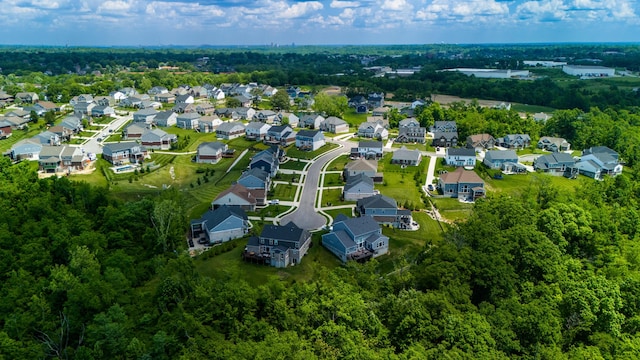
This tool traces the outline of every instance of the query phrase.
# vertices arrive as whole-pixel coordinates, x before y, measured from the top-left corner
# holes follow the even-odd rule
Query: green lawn
[[[273,190],[273,194],[269,197],[273,199],[278,199],[284,201],[293,201],[297,190],[298,186],[293,185],[277,184]]]
[[[520,155],[538,154],[542,155],[545,154],[549,154],[550,152],[539,149],[535,147],[531,147],[523,149],[519,150],[516,150],[517,155],[522,156]]]
[[[216,139],[215,133],[204,133],[196,132],[191,129],[184,129],[173,126],[174,127],[167,127],[162,129],[168,133],[178,135],[178,140],[181,141],[185,139],[189,139],[188,143],[181,151],[187,152],[188,151],[193,151],[197,150],[198,145],[203,142],[215,141]]]
[[[375,189],[379,190],[382,194],[390,197],[396,200],[399,206],[402,207],[406,204],[412,204],[421,208],[426,208],[422,200],[420,187],[416,186],[415,182],[413,179],[413,172],[409,173],[391,172],[384,172],[384,184],[376,184]]]
[[[293,146],[289,147],[286,151],[288,156],[291,158],[309,159],[309,160],[314,158],[321,154],[325,153],[338,147],[339,145],[332,143],[326,143],[325,145],[318,149],[314,151],[310,151],[300,150]]]
[[[342,209],[337,209],[325,210],[324,212],[331,216],[333,220],[334,219],[340,214],[342,214],[348,217],[352,217],[353,210],[350,208],[340,208]]]
[[[367,117],[369,114],[368,113],[364,114],[357,114],[353,108],[349,108],[343,115],[342,119],[349,123],[349,124],[351,128],[357,128],[361,123],[366,121]]]
[[[31,124],[30,122],[25,130],[18,130],[12,131],[12,134],[9,138],[0,140],[0,151],[3,152],[10,150],[13,145],[21,140],[25,139],[30,138],[45,130],[44,120],[39,120],[37,124]]]
[[[345,201],[341,200],[342,193],[342,189],[329,189],[322,191],[322,202],[321,206],[327,206],[328,202],[333,206],[352,204],[356,203],[352,201]]]
[[[120,133],[114,133],[112,134],[103,141],[108,142],[119,142],[123,140],[122,138],[122,134]]]
[[[295,170],[300,171],[304,170],[305,166],[309,163],[302,161],[290,160],[286,162],[281,164],[280,164],[279,168],[282,169]]]
[[[431,198],[434,205],[439,211],[442,217],[446,219],[454,221],[459,220],[464,220],[468,218],[471,213],[473,206],[473,204],[459,202],[457,198]]]
[[[251,212],[247,212],[248,217],[249,216],[270,217],[274,217],[289,210],[291,208],[283,205],[270,205],[263,208],[258,209],[257,211]]]
[[[94,123],[101,124],[108,124],[114,120],[114,118],[108,117],[94,117],[93,120]],[[101,129],[103,127],[98,127],[98,129]]]
[[[342,180],[342,174],[334,173],[324,174],[324,181],[323,185],[324,187],[333,186],[341,186],[345,184]]]
[[[274,180],[277,181],[293,182],[296,183],[300,180],[299,179],[300,176],[296,174],[291,174],[277,173],[275,176]]]
[[[343,171],[346,164],[350,162],[349,156],[347,155],[341,155],[333,160],[327,165],[326,170],[331,171]]]
[[[392,145],[393,148],[400,148],[405,147],[410,150],[412,150],[416,149],[422,151],[426,151],[427,149],[426,144],[414,143],[398,143],[394,142]]]

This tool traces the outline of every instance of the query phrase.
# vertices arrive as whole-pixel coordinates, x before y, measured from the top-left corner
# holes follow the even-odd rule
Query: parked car
[[[276,205],[279,204],[279,199],[272,199],[274,200],[270,200],[269,203],[270,204]]]
[[[428,188],[429,191],[434,191],[435,189],[434,185],[432,184],[428,184],[427,188]]]

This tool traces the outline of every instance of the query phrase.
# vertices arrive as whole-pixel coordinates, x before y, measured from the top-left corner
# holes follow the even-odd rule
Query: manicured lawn
[[[329,189],[322,191],[322,202],[321,206],[328,206],[329,202],[333,206],[352,204],[356,203],[352,201],[345,201],[341,200],[342,193],[342,189]]]
[[[420,186],[417,186],[413,178],[413,173],[385,172],[383,184],[376,184],[375,187],[381,193],[396,200],[399,206],[403,206],[407,204],[419,207],[420,208],[426,208],[422,201]]]
[[[366,121],[367,117],[370,114],[364,113],[366,114],[357,114],[353,108],[349,108],[343,115],[343,120],[344,120],[353,128],[357,128],[361,123]]]
[[[454,221],[459,220],[463,220],[467,219],[470,215],[473,207],[473,204],[459,202],[457,198],[431,198],[434,205],[439,211],[442,217],[446,219]]]
[[[115,119],[111,117],[94,117],[93,120],[94,123],[101,124],[107,124],[113,121]],[[101,127],[98,128],[101,129]]]
[[[344,170],[345,165],[350,162],[349,156],[347,155],[341,155],[333,160],[327,165],[326,170],[331,171],[340,171]]]
[[[203,133],[197,132],[191,129],[184,129],[173,126],[174,127],[167,127],[162,129],[168,133],[178,135],[178,141],[184,141],[184,139],[189,139],[187,145],[182,149],[176,151],[184,151],[184,152],[197,150],[198,145],[203,142],[213,141],[217,140],[216,139],[215,133]]]
[[[277,173],[274,179],[276,181],[294,182],[297,183],[299,179],[300,175],[295,174],[291,174]]]
[[[323,186],[325,187],[332,186],[341,186],[345,183],[342,181],[341,174],[335,173],[324,174],[324,182]]]
[[[288,160],[287,162],[280,164],[279,168],[282,169],[295,170],[300,171],[304,170],[305,167],[308,163],[304,161],[298,161],[294,159],[295,160]]]
[[[113,133],[104,141],[107,142],[118,142],[122,141],[122,134],[120,133]]]
[[[40,120],[37,124],[33,124],[29,123],[26,130],[18,130],[12,131],[12,134],[9,138],[0,140],[0,151],[3,152],[10,150],[13,145],[21,140],[32,137],[45,130],[44,125],[44,120]]]
[[[331,216],[333,220],[334,219],[340,214],[342,214],[348,217],[352,217],[353,215],[353,210],[350,208],[340,208],[342,209],[337,209],[325,210],[324,212]]]
[[[293,146],[286,150],[288,156],[291,158],[309,159],[313,159],[319,155],[329,151],[338,147],[338,145],[334,143],[326,143],[325,145],[318,149],[314,151],[310,151],[300,150]]]
[[[248,217],[249,216],[270,217],[274,217],[289,210],[291,208],[283,205],[269,205],[263,208],[257,209],[257,211],[251,212],[247,212]]]
[[[527,148],[519,150],[516,151],[517,155],[522,156],[520,155],[538,154],[542,155],[544,154],[548,154],[551,152],[545,151],[534,147],[531,147]]]
[[[422,151],[426,151],[427,149],[425,144],[415,143],[398,143],[394,142],[392,145],[393,148],[400,148],[405,147],[410,150],[412,150],[416,149]],[[384,143],[386,144],[386,140]]]
[[[293,201],[298,187],[294,185],[277,184],[273,190],[273,194],[269,198],[276,199],[287,201]]]

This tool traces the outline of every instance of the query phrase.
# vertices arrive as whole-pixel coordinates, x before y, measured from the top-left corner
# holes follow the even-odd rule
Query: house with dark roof
[[[368,94],[367,100],[367,104],[369,108],[369,109],[373,109],[383,107],[384,105],[384,96],[385,96],[383,92],[379,93],[372,93]]]
[[[578,173],[601,181],[605,175],[614,176],[621,174],[623,170],[623,166],[620,162],[618,153],[611,149],[605,146],[598,146],[583,150],[582,155],[576,162],[573,169]]]
[[[344,262],[352,260],[359,261],[363,261],[389,253],[389,238],[383,235],[379,224],[370,216],[364,216],[352,218],[347,218],[345,215],[341,214],[335,218],[331,232],[326,234],[322,235],[322,245]]]
[[[164,111],[158,112],[155,116],[154,121],[157,126],[166,127],[174,126],[177,124],[177,120],[178,114],[170,110],[166,110],[168,111]]]
[[[537,148],[549,151],[554,152],[566,151],[570,149],[570,143],[565,140],[567,139],[556,137],[542,136],[539,140],[537,144]]]
[[[71,130],[75,133],[82,131],[83,127],[81,118],[74,116],[69,116],[65,118],[64,118],[60,124],[60,126],[64,126],[63,127]]]
[[[156,115],[159,114],[157,110],[153,108],[145,108],[147,109],[143,109],[136,111],[133,115],[133,121],[136,122],[140,122],[148,124],[152,124]]]
[[[47,130],[40,133],[39,133],[32,138],[36,141],[38,141],[43,145],[59,146],[61,143],[61,138],[59,135]]]
[[[378,164],[378,160],[370,159],[359,158],[346,163],[343,172],[343,177],[346,181],[351,177],[363,174],[371,178],[376,182],[382,182],[382,174],[377,172]]]
[[[228,145],[221,142],[216,141],[214,142],[204,142],[199,145],[197,149],[196,156],[196,163],[209,163],[213,164],[218,162],[223,156],[224,152],[228,150]]]
[[[484,164],[491,169],[501,169],[505,163],[518,163],[518,156],[514,150],[488,150],[485,154],[483,161]]]
[[[396,137],[395,142],[404,143],[425,143],[426,133],[426,127],[421,127],[419,122],[414,118],[407,118],[399,121],[399,135]]]
[[[447,148],[445,158],[446,164],[451,166],[473,168],[476,162],[476,153],[474,148]]]
[[[247,211],[255,211],[256,206],[261,206],[266,204],[266,193],[264,190],[254,189],[248,189],[239,183],[235,183],[220,193],[212,202],[212,208],[215,209],[218,207],[225,205],[230,206],[237,206]]]
[[[198,129],[198,122],[201,116],[201,115],[196,112],[186,112],[177,116],[176,121],[176,126],[183,129]]]
[[[304,116],[300,119],[299,126],[301,127],[305,127],[311,129],[319,129],[321,124],[325,121],[324,117],[318,114],[309,114]]]
[[[283,226],[277,225],[265,225],[259,237],[254,237],[250,238],[244,252],[245,260],[249,257],[260,257],[265,263],[278,268],[283,268],[299,264],[311,245],[311,234],[306,230],[300,228],[291,222]]]
[[[162,94],[158,94],[154,95],[154,100],[164,104],[174,104],[176,100],[176,96],[174,94],[168,93],[160,93]]]
[[[381,194],[377,194],[372,196],[358,200],[356,203],[356,212],[361,216],[372,216],[375,221],[381,224],[386,224],[401,229],[407,229],[411,227],[412,217],[410,210],[398,209],[396,200],[387,196]]]
[[[369,197],[378,194],[378,191],[375,190],[373,180],[372,178],[362,173],[352,176],[347,179],[345,184],[343,188],[343,192],[342,196],[345,201],[356,201],[360,199]]]
[[[65,145],[61,146],[43,146],[40,152],[38,161],[39,165],[39,170],[47,173],[72,172],[78,170],[82,170],[89,163],[89,159],[84,155],[81,148]]]
[[[178,139],[175,134],[170,134],[160,129],[155,129],[146,131],[142,134],[140,139],[142,145],[149,149],[169,150],[172,144],[176,143]]]
[[[296,135],[296,148],[303,150],[314,151],[320,148],[325,145],[325,138],[323,132],[319,130],[299,130]]]
[[[349,124],[344,120],[340,118],[334,116],[330,116],[323,121],[320,125],[320,130],[336,134],[349,132]]]
[[[217,138],[229,140],[237,138],[245,134],[245,126],[241,122],[231,121],[229,122],[224,122],[218,126],[216,130],[216,134]]]
[[[459,166],[455,171],[441,174],[438,180],[438,187],[443,194],[449,196],[475,199],[485,196],[484,182],[473,170],[466,170]]]
[[[476,134],[468,136],[466,140],[466,147],[473,149],[477,152],[486,151],[484,150],[492,149],[495,145],[495,141],[494,137],[489,134]]]
[[[272,146],[268,149],[261,151],[253,156],[250,163],[249,167],[250,169],[257,168],[262,170],[268,173],[270,177],[274,177],[278,170],[280,162],[280,148]]]
[[[198,239],[198,242],[212,245],[225,242],[245,236],[248,232],[248,218],[244,210],[239,207],[236,207],[223,205],[213,210],[209,210],[203,214],[200,219],[192,220],[190,226],[192,239]]]
[[[203,133],[211,133],[216,131],[216,129],[224,122],[216,115],[210,115],[208,116],[203,116],[199,119],[198,124],[198,130]]]
[[[436,131],[433,138],[432,142],[432,146],[437,147],[456,147],[458,144],[458,132],[442,132]]]
[[[74,110],[74,114],[79,115],[77,116],[87,115],[91,115],[92,109],[97,106],[95,103],[91,102],[80,102],[74,105],[73,106]]]
[[[296,139],[296,134],[289,125],[272,125],[268,130],[263,141],[267,144],[286,146],[295,143]]]
[[[410,150],[403,146],[401,148],[393,152],[392,158],[391,160],[391,164],[395,164],[409,166],[417,166],[421,161],[422,156],[420,151],[416,149]]]
[[[143,123],[136,123],[134,122],[125,127],[123,131],[123,138],[126,140],[133,140],[140,139],[144,133],[150,130],[150,125]]]
[[[103,158],[114,165],[119,165],[129,163],[138,163],[144,160],[148,155],[147,149],[136,142],[121,142],[117,143],[108,143],[103,146]]]
[[[106,105],[108,106],[102,105],[97,105],[91,109],[91,116],[96,117],[103,117],[107,116],[111,117],[115,116],[115,110],[113,107]]]
[[[439,132],[440,133],[450,133],[452,132],[457,133],[457,125],[455,121],[435,121],[433,126],[430,128],[431,132],[435,133]]]
[[[261,189],[267,191],[269,190],[271,182],[269,173],[259,168],[253,168],[243,172],[236,182],[244,186],[249,189]]]
[[[501,147],[509,149],[523,149],[529,147],[531,142],[531,137],[527,134],[508,134],[501,138],[496,138],[496,144]]]
[[[257,121],[249,122],[245,127],[245,136],[247,140],[254,140],[260,141],[264,139],[267,133],[271,126],[265,123]]]
[[[386,129],[381,121],[377,122],[367,122],[369,121],[359,124],[357,134],[359,137],[370,138],[380,140],[385,140],[389,138],[389,133],[387,129]]]
[[[215,110],[215,106],[213,104],[209,103],[199,103],[196,107],[196,112],[203,116],[207,115],[211,115],[214,114]]]
[[[351,149],[351,153],[350,154],[351,158],[380,159],[383,154],[383,145],[381,141],[359,141],[358,146]]]
[[[562,152],[556,152],[551,154],[539,156],[534,161],[533,166],[535,170],[551,174],[551,175],[572,177],[571,169],[572,170],[576,162],[574,158],[569,154]]]
[[[257,121],[269,124],[272,124],[277,115],[274,111],[270,110],[257,110],[253,116],[252,119],[253,121]]]

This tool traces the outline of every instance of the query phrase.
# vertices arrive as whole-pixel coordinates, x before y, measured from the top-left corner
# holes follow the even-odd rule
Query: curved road
[[[327,153],[318,158],[309,166],[300,199],[300,203],[295,211],[283,217],[280,222],[281,226],[291,222],[295,223],[298,227],[308,230],[312,230],[322,228],[326,223],[326,218],[318,213],[316,211],[315,205],[321,170],[329,161],[349,150],[355,144],[347,141],[334,141],[342,146]]]

